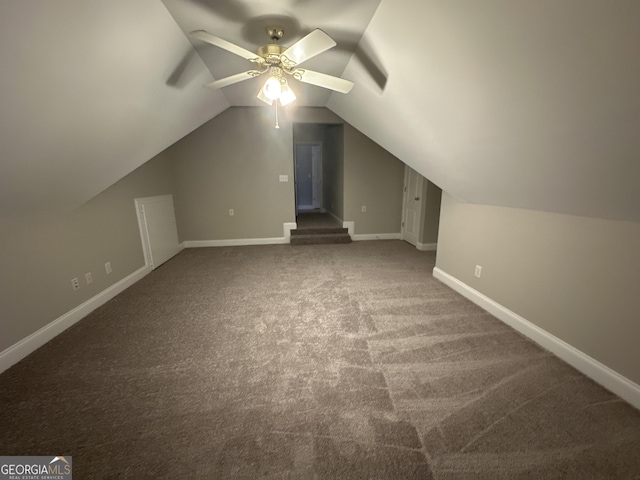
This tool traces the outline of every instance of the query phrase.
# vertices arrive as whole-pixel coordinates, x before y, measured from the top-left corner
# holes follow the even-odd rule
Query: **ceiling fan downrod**
[[[276,26],[267,27],[267,33],[272,42],[269,44],[261,46],[258,50],[258,54],[268,66],[275,66],[279,65],[281,61],[280,58],[281,54],[287,49],[277,43],[284,36],[284,31],[282,27]]]

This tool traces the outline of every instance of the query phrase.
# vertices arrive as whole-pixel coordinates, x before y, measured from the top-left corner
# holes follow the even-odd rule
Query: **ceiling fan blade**
[[[207,88],[218,89],[249,79],[254,78],[261,75],[267,71],[250,70],[217,80],[209,84],[205,85]]]
[[[329,89],[342,93],[349,93],[354,85],[354,83],[348,80],[314,71],[301,69],[295,69],[292,73],[295,78],[303,82]]]
[[[260,58],[257,54],[211,34],[203,30],[198,30],[190,32],[190,36],[211,44],[249,60],[254,60]]]
[[[336,42],[322,30],[316,29],[288,48],[280,55],[286,59],[285,63],[291,62],[294,65],[298,65],[307,60],[335,46]]]

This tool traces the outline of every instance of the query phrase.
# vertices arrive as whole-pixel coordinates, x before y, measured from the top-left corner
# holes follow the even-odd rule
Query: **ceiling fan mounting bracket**
[[[279,26],[270,26],[268,27],[267,28],[267,33],[270,39],[275,42],[279,41],[283,36],[284,35],[284,31],[283,27]]]

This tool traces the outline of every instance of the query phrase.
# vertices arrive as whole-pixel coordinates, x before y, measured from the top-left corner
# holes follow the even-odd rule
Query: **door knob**
[[[420,199],[420,197],[415,197],[414,199],[415,201],[419,201]]]

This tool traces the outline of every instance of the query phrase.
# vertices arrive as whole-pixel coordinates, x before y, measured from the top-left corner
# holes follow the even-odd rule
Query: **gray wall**
[[[355,234],[399,233],[401,229],[402,205],[405,164],[350,125],[344,124],[344,221],[355,221]],[[367,207],[366,213],[362,213],[362,205]]]
[[[463,204],[444,194],[442,204],[437,259],[437,267],[636,383],[640,384],[640,357],[638,343],[640,336],[640,224],[509,208]],[[477,263],[483,267],[481,279],[474,278],[474,268]]]
[[[41,217],[4,218],[0,224],[0,269],[1,273],[0,298],[0,352],[38,330],[144,266],[144,260],[133,198],[173,193],[172,167],[167,154],[161,154],[74,211]],[[70,280],[77,276],[82,287],[73,292]],[[94,283],[86,286],[83,275],[92,272]],[[106,276],[104,264],[111,261],[113,272]]]
[[[295,123],[293,126],[293,130],[294,140],[298,142],[319,142],[324,143],[325,139],[325,131],[328,126],[324,124],[308,123]]]
[[[283,237],[283,223],[295,221],[293,169],[293,145],[291,125],[281,120],[281,129],[275,129],[273,125],[272,110],[265,108],[230,108],[169,148],[168,153],[175,161],[176,195],[175,204],[180,241]],[[279,181],[279,175],[289,175],[289,181],[285,183]],[[234,209],[235,215],[229,216],[229,209]]]
[[[293,123],[329,124],[325,130],[324,155],[325,186],[324,197],[326,207],[341,219],[355,221],[355,233],[396,233],[400,231],[404,164],[348,124],[342,125],[343,121],[326,109],[312,108],[299,108],[280,118],[280,130],[273,127],[272,109],[234,106],[172,146],[167,153],[175,162],[176,193],[175,200],[180,241],[198,241],[236,239],[275,238],[283,236],[283,223],[295,221],[293,170]],[[279,175],[289,175],[289,183],[279,183]],[[360,212],[361,205],[367,205],[367,214]],[[232,218],[227,212],[232,208],[236,212]],[[310,130],[297,126],[300,131]]]
[[[325,133],[325,143],[323,153],[323,201],[325,209],[340,219],[344,219],[344,126],[341,124],[327,126]]]

